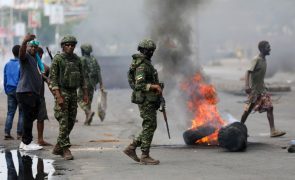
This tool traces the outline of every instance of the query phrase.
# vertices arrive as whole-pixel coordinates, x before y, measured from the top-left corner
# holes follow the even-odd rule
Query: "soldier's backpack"
[[[89,80],[91,84],[95,87],[95,85],[99,82],[98,75],[99,77],[98,71],[100,71],[100,68],[96,60],[93,56],[90,56],[91,60],[86,60],[86,63],[88,68],[88,72],[85,73],[88,74]]]
[[[131,57],[133,57],[133,59],[128,72],[127,74],[128,76],[128,81],[129,85],[133,90],[131,98],[131,102],[137,104],[142,104],[144,102],[145,98],[144,92],[135,90],[135,76],[136,68],[138,68],[144,61],[144,57],[140,54],[135,54]]]
[[[136,68],[140,66],[143,62],[143,56],[139,54],[134,54],[132,57],[133,59],[129,69],[128,74],[127,72],[129,86],[134,90],[135,86],[135,74]]]

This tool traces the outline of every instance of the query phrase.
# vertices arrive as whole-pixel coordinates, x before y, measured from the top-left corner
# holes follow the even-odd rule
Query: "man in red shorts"
[[[248,116],[252,110],[257,111],[261,113],[263,112],[267,112],[267,117],[269,122],[270,128],[270,137],[277,137],[282,136],[286,134],[286,132],[282,131],[276,129],[274,124],[273,107],[270,95],[266,90],[267,90],[265,86],[264,79],[266,71],[267,65],[265,56],[270,55],[271,48],[269,42],[265,41],[261,41],[258,45],[258,50],[259,48],[260,53],[257,57],[252,60],[250,69],[246,70],[245,81],[245,90],[248,95],[248,101],[244,112],[241,118],[241,123],[245,123]]]

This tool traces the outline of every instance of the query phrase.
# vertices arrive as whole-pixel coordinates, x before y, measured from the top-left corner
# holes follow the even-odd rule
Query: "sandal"
[[[271,133],[270,137],[278,137],[282,136],[286,134],[286,132],[277,130],[276,130],[272,132]]]

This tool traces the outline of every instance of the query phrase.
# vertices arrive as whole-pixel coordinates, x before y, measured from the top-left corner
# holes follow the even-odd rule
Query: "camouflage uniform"
[[[64,149],[65,148],[69,148],[71,145],[69,137],[70,133],[74,126],[75,121],[77,112],[77,88],[80,87],[86,88],[86,84],[85,84],[81,61],[79,57],[75,54],[69,55],[65,53],[61,53],[54,56],[50,71],[51,83],[52,90],[56,90],[59,89],[61,95],[64,99],[64,104],[63,108],[59,106],[57,102],[55,102],[54,113],[55,117],[59,123],[59,135],[57,140],[57,144],[60,148]],[[72,36],[65,36],[61,43],[67,42],[68,39],[71,40]]]
[[[161,89],[159,85],[158,74],[156,70],[151,63],[151,58],[156,48],[156,46],[153,41],[149,40],[144,40],[139,43],[138,50],[141,54],[134,54],[132,62],[128,72],[128,79],[130,87],[133,89],[131,100],[133,103],[138,104],[140,115],[143,120],[142,125],[142,131],[133,141],[123,152],[135,161],[147,165],[156,165],[160,163],[160,161],[154,159],[149,156],[149,152],[154,133],[157,127],[157,110],[160,105],[160,95],[156,93],[161,93]],[[140,160],[136,154],[136,147],[141,147],[142,154]]]
[[[84,77],[86,77],[87,88],[88,92],[89,103],[87,104],[86,105],[83,101],[83,89],[79,88],[78,93],[78,102],[81,108],[85,111],[85,112],[87,116],[87,113],[91,112],[91,105],[95,88],[96,88],[97,83],[98,83],[102,84],[102,81],[100,67],[96,60],[94,56],[90,55],[91,51],[92,53],[92,48],[90,44],[83,44],[82,46],[81,44],[82,55],[81,60],[84,73]]]
[[[139,160],[135,153],[135,148],[140,146],[143,153],[149,157],[148,155],[151,144],[155,131],[157,127],[157,110],[160,105],[160,96],[156,92],[152,91],[150,87],[155,84],[159,84],[158,74],[151,62],[151,58],[156,46],[153,41],[149,40],[144,40],[139,43],[138,49],[141,53],[139,54],[134,54],[132,57],[133,59],[130,67],[128,73],[128,81],[130,86],[133,90],[131,101],[136,104],[137,104],[140,112],[140,117],[143,119],[142,124],[142,131],[137,137],[133,139],[133,143],[128,146],[123,152],[136,161],[140,161]],[[159,164],[159,161],[153,161]],[[151,52],[150,56],[147,52]],[[146,54],[142,53],[146,52]]]
[[[155,131],[157,127],[157,109],[159,108],[160,96],[155,93],[156,92],[149,91],[149,86],[152,84],[157,84],[159,83],[157,71],[153,66],[150,59],[148,59],[142,54],[134,54],[133,57],[133,62],[130,66],[136,66],[136,64],[139,64],[135,72],[135,82],[134,91],[132,97],[132,101],[138,101],[135,99],[141,99],[144,101],[138,105],[139,109],[141,118],[143,119],[142,126],[143,129],[139,136],[134,139],[134,142],[136,142],[137,146],[140,146],[142,151],[149,151],[150,147],[153,137]]]

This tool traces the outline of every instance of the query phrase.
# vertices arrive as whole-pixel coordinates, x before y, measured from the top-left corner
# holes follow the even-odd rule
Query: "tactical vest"
[[[136,54],[132,56],[133,58],[132,63],[129,69],[128,74],[128,81],[130,86],[133,90],[133,92],[131,98],[131,102],[135,103],[136,104],[141,104],[146,100],[152,102],[157,102],[159,101],[159,97],[155,92],[147,91],[148,92],[144,91],[135,90],[135,75],[136,69],[142,65],[146,66],[145,67],[145,71],[147,72],[145,78],[145,83],[148,84],[155,84],[159,83],[157,71],[153,66],[149,60],[145,59],[144,58],[143,56],[139,54]]]
[[[159,84],[158,74],[156,69],[155,69],[151,63],[151,61],[145,60],[144,60],[146,71],[149,73],[146,73],[145,82],[147,84]],[[147,92],[143,92],[144,97],[145,95],[145,100],[151,102],[155,103],[159,103],[160,101],[160,96],[153,91],[145,91]]]
[[[143,63],[143,59],[144,60],[142,56],[139,54],[135,54],[131,57],[133,58],[128,73],[127,72],[129,87],[130,85],[131,89],[134,89],[135,87],[135,76],[136,68],[139,67],[140,64]]]
[[[63,54],[58,54],[55,56],[60,56],[61,59],[60,64],[59,82],[61,87],[65,88],[74,89],[78,88],[81,84],[81,79],[80,60],[78,56],[74,54],[71,58],[67,57],[66,55],[62,53]]]
[[[86,62],[87,67],[89,71],[85,73],[89,74],[88,75],[89,80],[91,85],[95,87],[95,86],[99,81],[98,76],[99,76],[98,72],[98,68],[99,68],[97,64],[96,59],[92,56],[88,57],[83,57]]]
[[[146,82],[146,83],[151,84],[155,84],[159,83],[157,70],[154,68],[150,61],[146,60],[144,60],[143,64],[144,62],[147,66],[145,67],[147,67],[146,71],[150,73],[147,73],[145,78]]]

